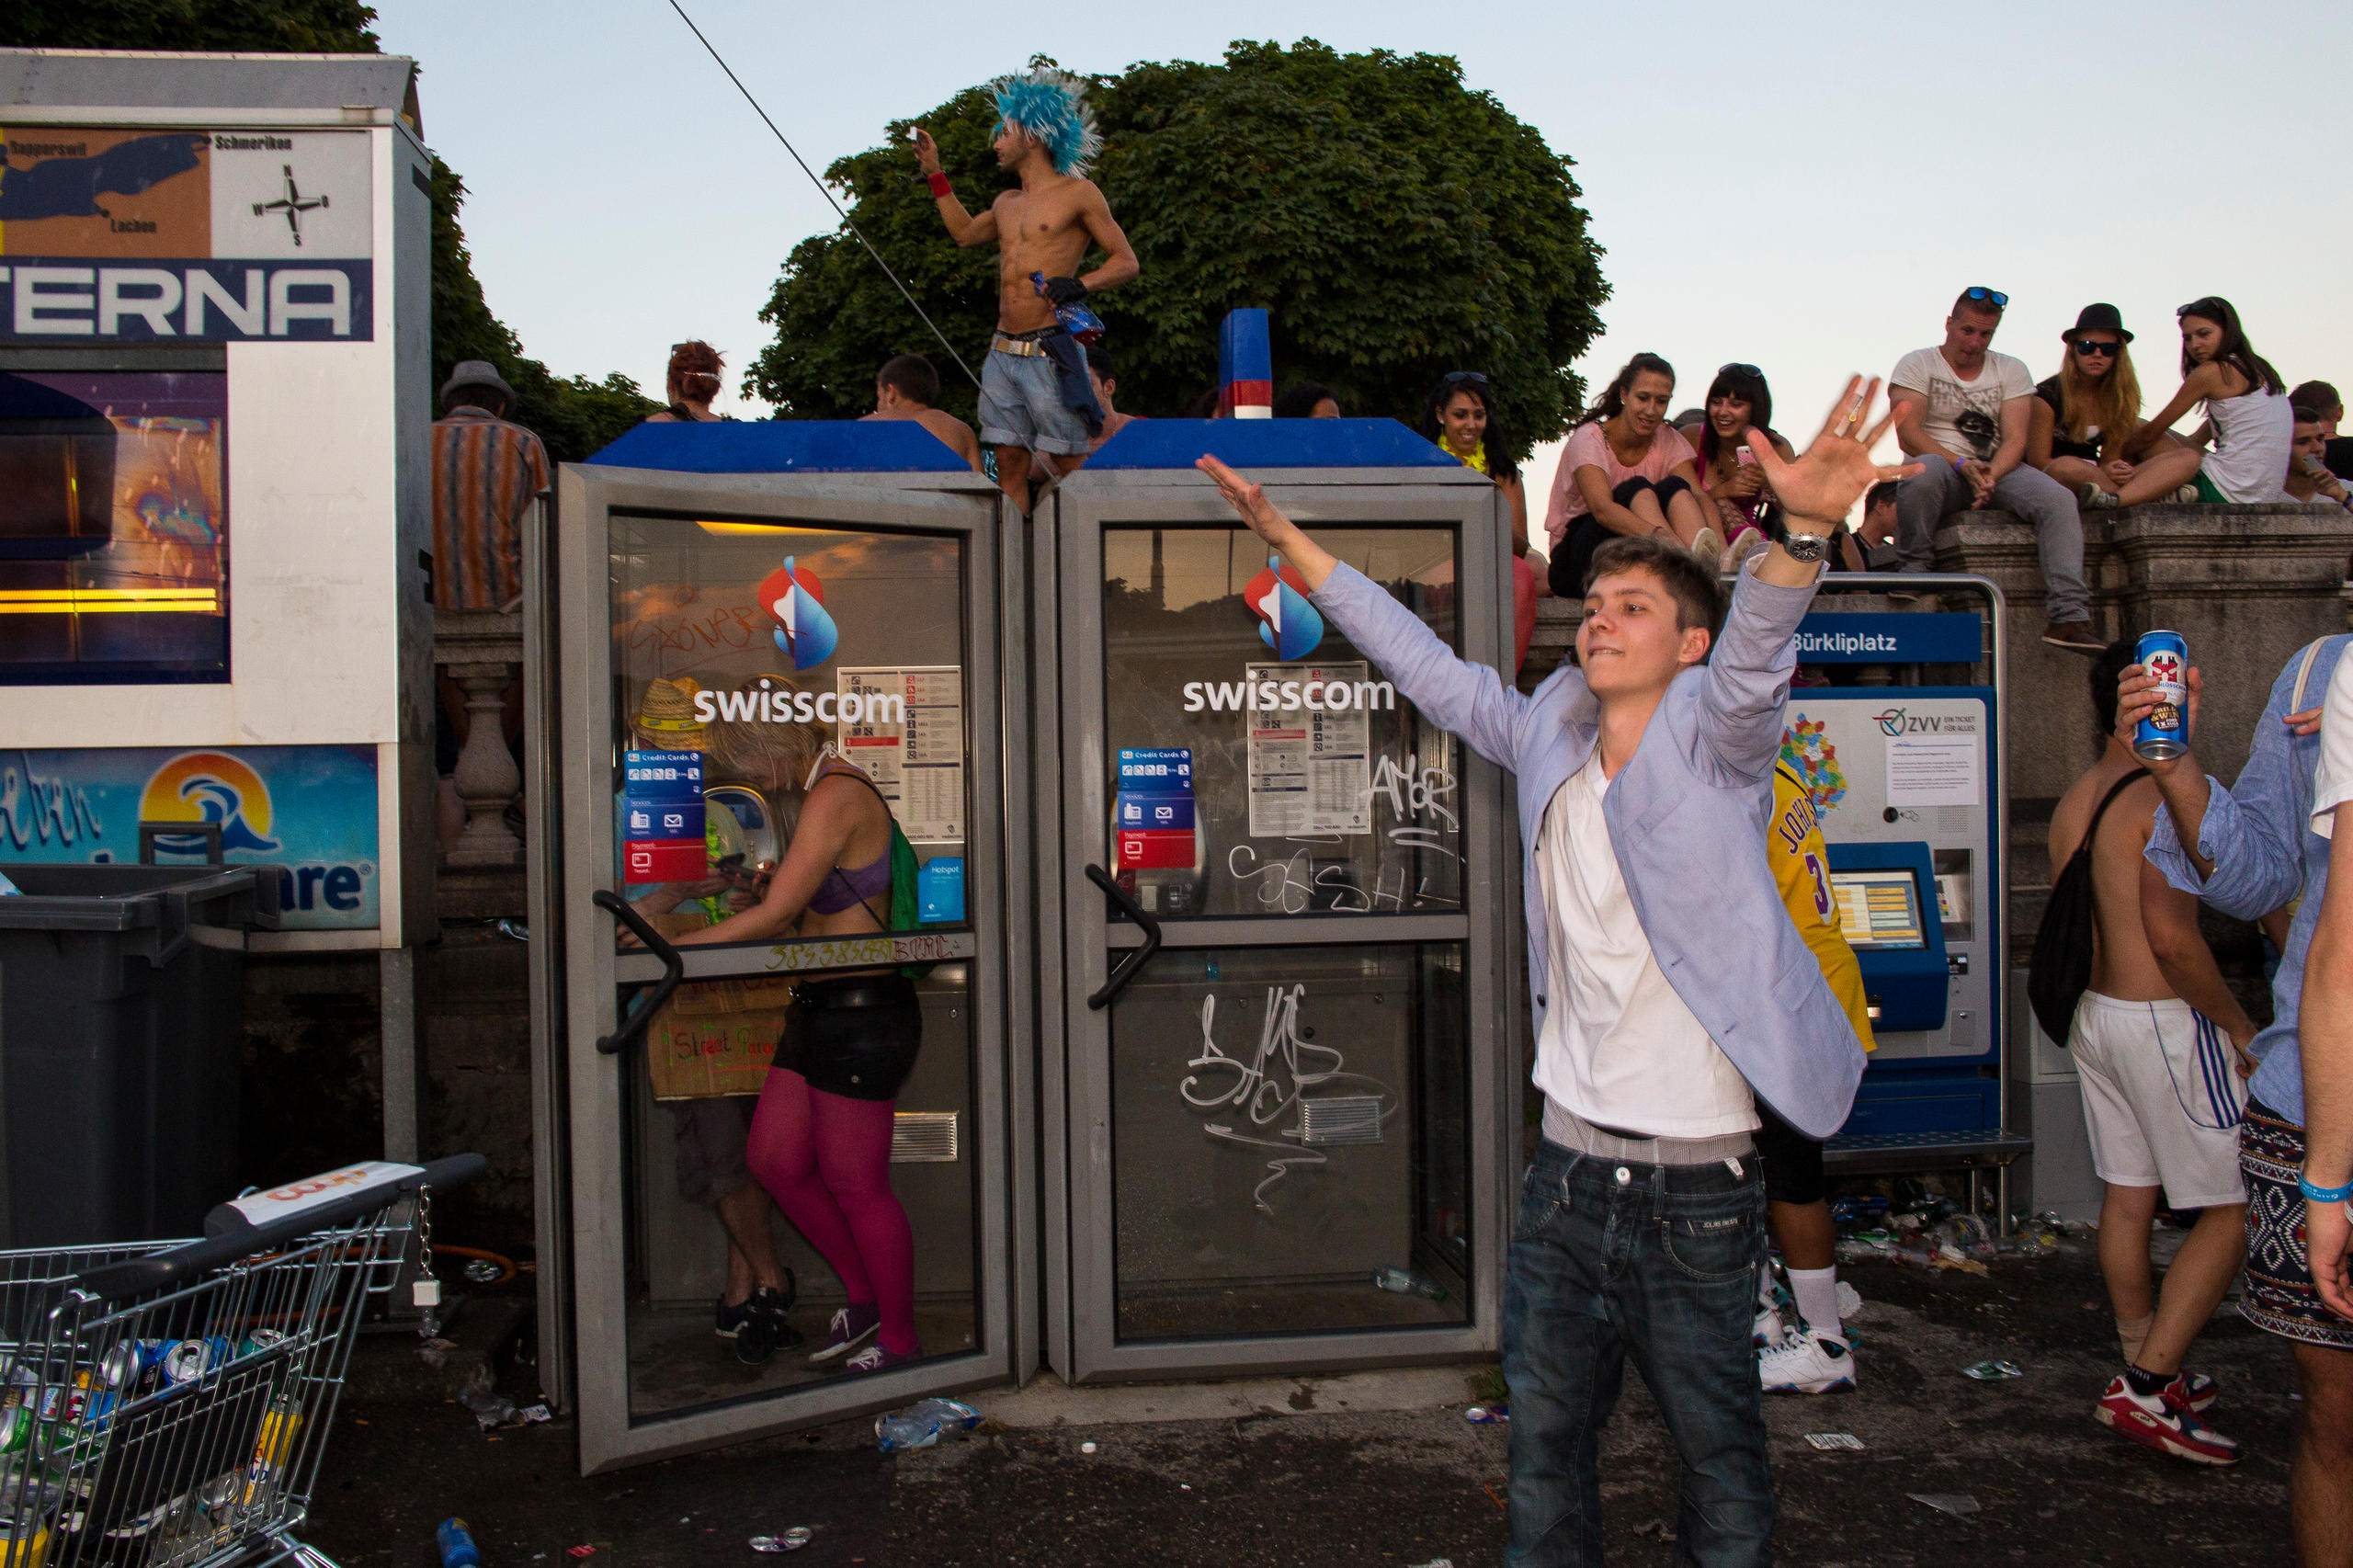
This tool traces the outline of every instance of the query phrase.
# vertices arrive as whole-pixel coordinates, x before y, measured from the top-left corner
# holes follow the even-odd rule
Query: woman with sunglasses
[[[1514,675],[1525,661],[1534,628],[1539,583],[1527,560],[1529,546],[1527,501],[1519,471],[1494,413],[1490,382],[1482,372],[1457,370],[1441,379],[1426,402],[1422,433],[1451,458],[1486,475],[1505,495],[1511,506],[1516,653]]]
[[[1665,424],[1676,386],[1673,367],[1654,353],[1633,355],[1568,436],[1553,483],[1546,524],[1551,543],[1550,583],[1553,594],[1582,603],[1593,552],[1611,536],[1655,537],[1683,547],[1715,570],[1721,563],[1724,541],[1712,525],[1714,509],[1701,500],[1695,451],[1681,434]]]
[[[2252,349],[2234,308],[2222,298],[2208,296],[2177,310],[2182,339],[2182,386],[2154,418],[2142,425],[2125,447],[2125,457],[2145,464],[2169,437],[2172,425],[2203,402],[2208,418],[2189,440],[2193,449],[2211,444],[2194,476],[2197,500],[2206,504],[2277,502],[2285,499],[2284,482],[2293,441],[2293,414],[2284,381],[2270,364]]]
[[[2062,335],[2065,349],[2060,371],[2035,386],[2036,401],[2031,407],[2027,461],[2074,490],[2085,508],[2109,508],[2162,500],[2193,481],[2202,455],[2169,437],[2155,444],[2142,462],[2128,460],[2123,449],[2140,427],[2141,392],[2127,346],[2132,338],[2113,304],[2095,303],[2083,308],[2075,325]]]
[[[1699,426],[1697,471],[1700,488],[1713,504],[1727,545],[1721,565],[1725,572],[1736,571],[1747,555],[1767,545],[1773,526],[1768,513],[1774,500],[1769,484],[1746,441],[1751,426],[1765,431],[1784,461],[1795,461],[1794,448],[1770,427],[1772,405],[1770,391],[1761,370],[1754,365],[1734,361],[1721,367],[1708,391],[1702,423]]]

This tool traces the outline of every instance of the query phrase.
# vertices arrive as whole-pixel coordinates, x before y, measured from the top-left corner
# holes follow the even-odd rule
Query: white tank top
[[[2284,485],[2293,438],[2293,415],[2286,395],[2267,392],[2258,384],[2241,397],[2207,400],[2206,407],[2212,427],[2213,449],[2201,465],[2202,473],[2234,503],[2261,503],[2286,500]]]

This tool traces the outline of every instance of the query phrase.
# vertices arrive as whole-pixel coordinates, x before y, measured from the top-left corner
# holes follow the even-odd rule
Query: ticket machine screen
[[[1916,875],[1906,869],[1833,871],[1831,881],[1842,934],[1855,950],[1920,949],[1927,946]]]

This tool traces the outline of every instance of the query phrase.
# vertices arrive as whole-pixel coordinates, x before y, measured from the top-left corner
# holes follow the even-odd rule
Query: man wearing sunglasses
[[[2034,527],[2047,594],[2045,642],[2096,657],[2106,646],[2090,627],[2083,566],[2082,524],[2075,496],[2064,486],[2024,463],[2034,394],[2034,381],[2022,361],[1989,349],[2007,301],[2006,294],[1980,285],[1963,290],[1947,318],[1944,344],[1906,354],[1894,367],[1892,395],[1900,403],[1896,435],[1905,455],[1926,460],[1925,472],[1903,483],[1898,500],[1897,569],[1908,573],[1932,572],[1934,529],[1951,513],[1967,508],[2006,510]]]

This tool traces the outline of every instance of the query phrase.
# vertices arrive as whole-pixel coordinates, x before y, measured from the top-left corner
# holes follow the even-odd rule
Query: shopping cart
[[[208,1216],[206,1239],[0,1255],[0,1568],[211,1568],[215,1564],[332,1563],[293,1536],[304,1520],[366,1299],[391,1290],[413,1228],[428,1239],[431,1194],[480,1175],[485,1161],[470,1153],[421,1166],[369,1162],[232,1201]]]

